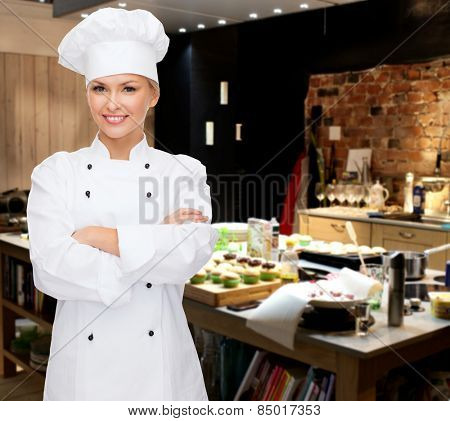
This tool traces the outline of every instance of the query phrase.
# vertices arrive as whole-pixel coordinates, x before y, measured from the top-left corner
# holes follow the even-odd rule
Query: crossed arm
[[[117,229],[97,226],[88,226],[73,232],[72,237],[80,243],[94,247],[103,251],[114,255],[120,257]],[[181,208],[166,217],[162,223],[167,224],[180,224],[187,220],[190,220],[194,222],[206,222],[209,218],[203,215],[201,211],[189,208]]]

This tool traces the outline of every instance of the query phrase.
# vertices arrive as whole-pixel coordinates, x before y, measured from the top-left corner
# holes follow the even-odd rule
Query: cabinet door
[[[372,246],[381,246],[388,250],[401,250],[422,252],[427,249],[439,246],[447,243],[447,233],[439,231],[414,228],[409,228],[401,226],[376,224],[373,224],[372,239]],[[430,255],[428,267],[433,269],[444,270],[445,267],[446,253],[442,252]]]
[[[337,241],[345,243],[351,242],[345,227],[345,221],[341,219],[326,218],[313,216],[309,216],[308,221],[308,233],[314,240],[333,241]],[[352,223],[356,233],[359,245],[371,245],[371,232],[370,223],[353,221]]]

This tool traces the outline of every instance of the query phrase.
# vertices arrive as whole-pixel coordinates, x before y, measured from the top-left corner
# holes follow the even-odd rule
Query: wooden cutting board
[[[207,280],[202,284],[198,284],[194,285],[189,282],[185,283],[184,297],[201,302],[214,307],[223,306],[233,304],[237,304],[266,298],[283,284],[282,279],[276,279],[272,281],[260,281],[256,284],[252,285],[241,283],[236,287],[232,288],[226,288],[221,284],[214,284],[211,280]]]

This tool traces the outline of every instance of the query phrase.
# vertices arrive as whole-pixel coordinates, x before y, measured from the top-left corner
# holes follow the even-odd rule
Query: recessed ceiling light
[[[127,5],[127,3],[123,2],[119,2],[118,5],[118,7],[125,8]]]
[[[249,17],[253,19],[259,18],[258,17],[257,13],[251,13],[250,12]]]
[[[282,9],[278,8],[274,8],[276,9],[273,9],[273,13],[277,14],[281,14],[282,13]]]
[[[303,4],[300,4],[300,8],[303,9],[307,9],[309,8],[309,4],[305,3],[301,3]]]
[[[45,3],[46,0],[39,0],[40,3]]]
[[[81,13],[80,17],[81,15],[81,19],[82,17],[83,19],[88,17],[89,15],[86,13]]]
[[[219,19],[218,22],[218,24],[223,25],[227,24],[226,23],[226,20],[224,19]]]
[[[197,25],[197,28],[200,29],[205,29],[205,25],[201,23]]]
[[[186,32],[186,28],[179,28],[179,32],[181,33],[185,33]]]

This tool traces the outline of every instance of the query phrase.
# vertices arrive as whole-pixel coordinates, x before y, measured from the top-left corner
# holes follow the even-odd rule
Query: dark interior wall
[[[286,181],[304,144],[304,101],[308,87],[309,74],[357,70],[374,67],[384,59],[386,64],[419,62],[450,54],[450,15],[449,6],[418,30],[446,1],[402,0],[372,0],[343,6],[277,17],[182,35],[172,36],[168,56],[159,67],[162,94],[156,115],[156,135],[176,153],[186,153],[199,159],[206,165],[209,173],[216,221],[230,220],[243,221],[252,216],[268,219],[272,216],[280,216]],[[205,123],[208,119],[215,122],[215,146],[205,146]],[[219,105],[219,84],[221,80],[229,80],[229,106]],[[236,123],[242,123],[242,142],[234,141],[234,128]]]

